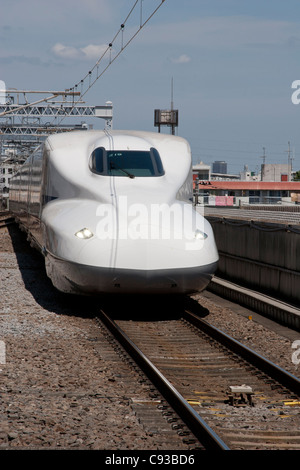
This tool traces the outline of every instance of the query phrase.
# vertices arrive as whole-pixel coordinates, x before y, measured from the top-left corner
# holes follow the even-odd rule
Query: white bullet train
[[[192,203],[192,179],[190,147],[184,138],[158,133],[135,131],[92,131],[77,131],[52,135],[30,156],[10,182],[10,208],[21,228],[26,230],[31,244],[38,248],[45,257],[46,272],[55,287],[62,292],[92,295],[108,293],[153,294],[189,294],[201,291],[208,285],[217,267],[218,254],[211,225],[196,210]]]

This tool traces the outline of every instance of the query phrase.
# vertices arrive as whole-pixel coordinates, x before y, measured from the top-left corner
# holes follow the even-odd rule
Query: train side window
[[[104,170],[104,156],[106,153],[105,149],[102,147],[98,147],[92,152],[90,166],[91,171],[98,174],[103,174]]]
[[[163,175],[164,173],[164,171],[161,159],[159,153],[156,148],[151,148],[150,151],[154,158],[155,163],[158,176],[159,175]]]

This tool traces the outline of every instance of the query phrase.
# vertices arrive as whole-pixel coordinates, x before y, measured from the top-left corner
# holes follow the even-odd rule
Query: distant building
[[[0,203],[1,209],[3,208],[7,208],[7,204],[9,192],[9,185],[10,179],[13,175],[15,171],[15,165],[10,159],[6,159],[6,160],[0,163]]]
[[[289,164],[262,164],[261,167],[261,180],[270,182],[291,181],[291,165]]]
[[[194,188],[198,193],[198,199],[200,202],[203,197],[203,203],[208,205],[219,206],[221,205],[226,206],[238,206],[244,204],[282,204],[291,205],[300,203],[300,182],[281,181],[277,182],[238,181],[213,181],[196,184],[194,179]]]
[[[224,161],[215,161],[214,163],[213,161],[212,173],[223,174],[227,174],[227,163]]]
[[[249,171],[248,165],[244,165],[244,169],[241,173],[240,171],[240,180],[245,181],[260,181],[261,176],[259,175],[261,174],[256,175],[255,172],[253,172]]]
[[[240,179],[240,175],[223,173],[216,173],[211,171],[211,166],[206,164],[205,164],[201,161],[200,163],[193,165],[193,174],[200,180],[236,180]]]
[[[3,191],[3,188],[9,188],[9,182],[11,177],[12,177],[14,169],[14,166],[9,161],[3,162],[5,163],[0,164],[0,187]]]
[[[211,179],[214,180],[238,180],[240,179],[240,175],[233,174],[217,173],[212,172],[211,175]]]
[[[7,208],[8,204],[9,191],[10,179],[15,173],[18,169],[19,165],[23,163],[24,160],[17,158],[16,154],[13,150],[9,149],[2,149],[3,154],[0,154],[0,204],[1,208]]]
[[[193,174],[200,180],[210,180],[211,178],[211,169],[210,165],[208,165],[204,164],[201,160],[201,162],[195,165],[193,165]]]
[[[238,206],[242,204],[282,204],[287,205],[300,204],[300,182],[292,182],[292,176],[291,165],[287,164],[262,164],[260,173],[256,174],[250,171],[248,165],[244,165],[244,170],[238,175],[211,171],[210,166],[201,162],[193,167],[193,173],[194,191],[197,198],[197,203],[213,205],[233,205]],[[213,167],[215,170],[217,163],[223,163],[227,166],[226,162],[214,162]],[[217,169],[224,171],[226,166]]]

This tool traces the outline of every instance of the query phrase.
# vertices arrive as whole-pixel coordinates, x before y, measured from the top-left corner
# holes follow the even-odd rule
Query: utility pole
[[[290,172],[289,177],[289,181],[291,180],[292,176],[292,160],[295,158],[291,156],[290,141],[288,143],[288,148],[287,152],[288,156],[288,160],[289,172]]]
[[[173,78],[172,76],[171,83],[171,113],[173,113],[174,106],[173,95]],[[175,135],[175,127],[173,124],[171,127],[171,131],[172,135]]]
[[[171,109],[167,110],[163,110],[157,109],[154,110],[154,126],[159,128],[158,129],[159,134],[162,126],[167,126],[171,128],[171,134],[175,136],[175,127],[178,127],[178,110],[174,110],[173,91],[173,78],[172,76],[171,85]]]
[[[263,162],[261,170],[261,181],[263,181],[264,173],[264,168],[266,157],[265,151],[265,147],[263,147],[263,156],[261,157],[263,160]]]

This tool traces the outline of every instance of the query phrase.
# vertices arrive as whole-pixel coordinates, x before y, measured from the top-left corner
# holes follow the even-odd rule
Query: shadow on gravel
[[[137,295],[128,296],[130,295],[111,299],[106,298],[107,303],[104,307],[105,311],[115,319],[149,321],[156,321],[175,320],[180,318],[183,316],[183,312],[187,309],[199,316],[203,318],[209,314],[209,311],[201,306],[198,302],[186,296],[172,295],[159,295],[155,296]]]
[[[197,301],[185,296],[174,295],[170,296],[160,295],[155,296],[129,295],[118,296],[112,295],[93,297],[64,294],[55,289],[50,280],[47,276],[43,256],[35,249],[31,247],[26,238],[26,234],[19,229],[18,225],[14,224],[8,227],[9,232],[21,275],[26,289],[31,293],[35,300],[43,309],[61,315],[66,315],[92,318],[95,317],[101,308],[115,319],[148,321],[152,320],[160,321],[180,318],[186,308],[201,317],[205,317],[209,314],[208,310],[199,305]]]
[[[35,248],[32,248],[27,240],[27,235],[19,229],[18,225],[15,224],[8,227],[9,233],[20,272],[24,283],[25,289],[29,291],[39,305],[46,310],[61,315],[77,316],[82,317],[91,318],[95,316],[96,312],[99,308],[99,299],[95,299],[81,296],[70,295],[64,294],[55,289],[50,280],[47,276],[45,267],[44,258]]]

